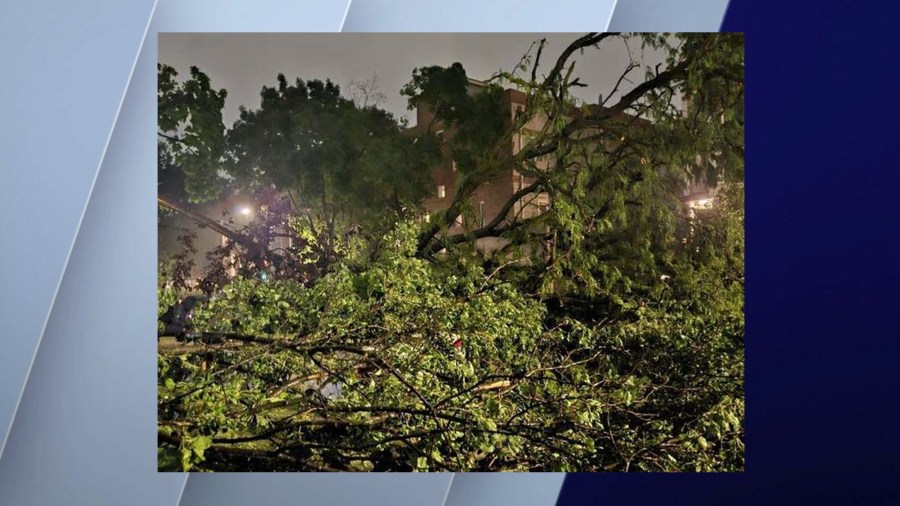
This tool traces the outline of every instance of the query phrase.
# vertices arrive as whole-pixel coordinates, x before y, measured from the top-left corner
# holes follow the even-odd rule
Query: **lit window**
[[[446,190],[445,185],[439,185],[437,188],[437,198],[442,199],[446,197]]]
[[[457,171],[457,164],[455,160],[451,160],[451,163],[452,171]]]

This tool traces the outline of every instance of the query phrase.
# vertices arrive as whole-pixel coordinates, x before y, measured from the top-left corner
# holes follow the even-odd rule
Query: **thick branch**
[[[515,204],[523,197],[539,190],[541,186],[540,181],[523,188],[518,191],[511,196],[497,214],[490,222],[479,229],[467,234],[462,234],[456,235],[446,238],[446,242],[453,244],[461,243],[473,237],[477,239],[487,237],[495,236],[501,232],[500,226],[506,219],[509,212]],[[424,247],[419,250],[420,255],[432,254],[441,248],[441,243],[426,243]],[[508,226],[503,228],[503,232],[507,231],[512,227]]]
[[[560,74],[565,67],[568,60],[574,52],[587,47],[596,45],[603,40],[610,37],[620,35],[611,31],[606,33],[589,33],[572,42],[562,53],[551,71],[547,76],[542,86],[544,89],[548,89],[558,78]]]
[[[162,197],[158,197],[158,204],[164,207],[184,215],[192,219],[198,223],[215,231],[221,234],[234,242],[246,247],[248,246],[248,242],[247,238],[214,220],[202,215],[176,203],[170,201]]]

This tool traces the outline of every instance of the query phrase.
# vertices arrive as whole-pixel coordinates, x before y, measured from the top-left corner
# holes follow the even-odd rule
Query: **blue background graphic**
[[[897,381],[900,236],[897,223],[900,211],[897,147],[900,81],[895,57],[897,12],[889,13],[887,4],[846,4],[806,1],[774,2],[732,0],[720,30],[746,32],[746,226],[746,472],[714,475],[568,475],[562,488],[557,506],[581,504],[800,505],[900,505],[897,483],[900,436],[895,424],[900,396]]]
[[[272,1],[153,0],[60,2],[38,0],[4,4],[0,18],[0,425],[0,505],[215,505],[271,504],[396,505],[743,504],[898,504],[900,497],[891,485],[897,476],[897,380],[898,226],[900,183],[896,167],[900,80],[895,75],[896,7],[802,1],[692,0],[454,1],[436,10],[425,1],[350,0]],[[518,475],[192,475],[156,472],[155,403],[155,105],[157,36],[160,32],[429,31],[579,31],[608,29],[643,31],[741,31],[747,33],[747,339],[747,467],[744,473],[725,475],[522,474]]]

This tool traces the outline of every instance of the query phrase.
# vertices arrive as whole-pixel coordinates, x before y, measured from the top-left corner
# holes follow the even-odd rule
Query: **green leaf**
[[[708,443],[704,437],[700,436],[701,437],[698,437],[697,441],[701,448],[705,450],[708,446]]]

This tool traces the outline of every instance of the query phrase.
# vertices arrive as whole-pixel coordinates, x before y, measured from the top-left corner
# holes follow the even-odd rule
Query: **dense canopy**
[[[164,321],[176,303],[198,289],[206,293],[192,312],[188,331],[177,340],[161,335],[159,353],[159,467],[166,470],[539,471],[730,471],[743,469],[744,204],[743,199],[743,37],[735,34],[636,35],[593,33],[575,39],[554,63],[541,61],[546,41],[536,41],[515,69],[499,71],[472,95],[464,65],[420,67],[403,90],[412,107],[430,107],[435,122],[412,129],[375,105],[348,98],[329,80],[278,77],[277,87],[263,89],[258,109],[242,109],[238,121],[226,129],[221,114],[225,95],[197,68],[182,82],[172,68],[160,64],[160,207],[196,215],[191,205],[236,191],[251,192],[270,205],[244,228],[214,224],[231,242],[212,253],[214,267],[195,285],[184,279],[186,256],[169,259],[160,266],[159,313]],[[609,40],[618,39],[668,55],[661,66],[628,63],[606,104],[584,104],[571,93],[580,84],[576,62],[581,52],[607,50]],[[549,206],[529,218],[505,213],[485,223],[467,219],[462,234],[447,233],[458,217],[472,214],[471,196],[502,173],[514,169],[530,179],[505,205],[507,210],[537,195],[547,195]],[[455,197],[432,219],[421,220],[433,167],[449,152],[460,168]],[[686,180],[698,177],[718,187],[715,207],[696,216],[687,215],[677,193]],[[520,89],[528,103],[521,115],[510,115],[501,102],[506,88]],[[506,149],[513,136],[539,119],[539,126],[519,152]],[[478,238],[501,238],[505,247],[489,254],[478,250]],[[267,246],[279,234],[293,238],[289,249]],[[455,135],[436,137],[438,125]],[[292,205],[274,205],[285,194]]]

